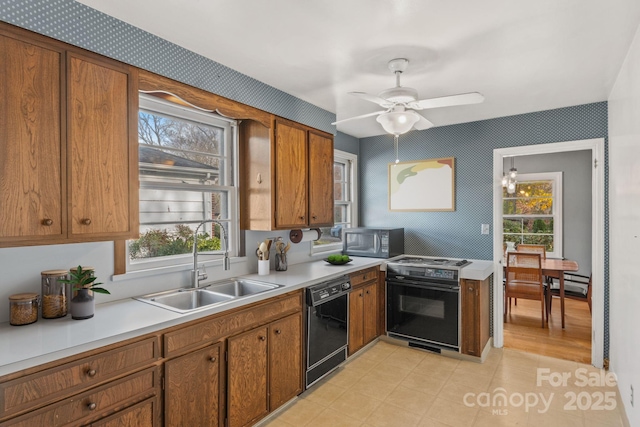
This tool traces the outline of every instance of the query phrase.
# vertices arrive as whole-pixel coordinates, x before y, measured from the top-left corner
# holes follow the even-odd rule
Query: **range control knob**
[[[349,282],[345,282],[347,283],[343,283],[341,286],[343,290],[347,290],[351,287]]]

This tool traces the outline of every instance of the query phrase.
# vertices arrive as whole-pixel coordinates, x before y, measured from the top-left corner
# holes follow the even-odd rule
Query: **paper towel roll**
[[[321,230],[317,228],[313,229],[305,230],[298,229],[290,231],[290,239],[292,243],[297,243],[318,240],[321,236]]]

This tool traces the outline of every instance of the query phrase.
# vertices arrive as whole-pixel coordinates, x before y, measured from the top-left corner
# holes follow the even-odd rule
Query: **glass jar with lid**
[[[41,272],[41,310],[43,319],[50,319],[63,317],[67,315],[68,311],[68,302],[69,296],[68,285],[60,280],[67,280],[68,270],[48,270]]]
[[[10,310],[10,324],[18,326],[30,324],[36,322],[38,318],[38,307],[39,295],[36,293],[23,293],[19,294],[16,294],[9,296]]]

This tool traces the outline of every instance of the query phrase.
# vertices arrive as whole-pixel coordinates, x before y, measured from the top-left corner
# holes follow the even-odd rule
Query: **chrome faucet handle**
[[[199,268],[197,271],[197,276],[198,280],[206,280],[208,277],[204,265],[202,265],[201,270]]]

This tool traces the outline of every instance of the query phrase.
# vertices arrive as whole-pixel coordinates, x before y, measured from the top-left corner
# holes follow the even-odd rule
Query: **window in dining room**
[[[508,194],[506,188],[503,191],[503,243],[509,242],[529,244],[541,244],[546,246],[547,257],[554,258],[562,258],[562,172],[519,174],[515,194]]]

